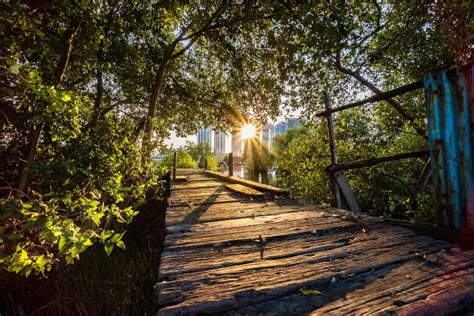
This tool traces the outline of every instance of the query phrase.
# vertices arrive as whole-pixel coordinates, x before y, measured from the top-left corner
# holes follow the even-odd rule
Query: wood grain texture
[[[258,198],[259,197],[264,197],[264,193],[261,192],[251,188],[244,185],[238,184],[228,184],[224,186],[226,187],[226,188],[237,193],[242,194],[246,196],[254,197]]]
[[[167,315],[199,314],[266,315],[307,314],[323,315],[360,314],[379,314],[424,315],[457,313],[468,310],[474,299],[474,252],[460,252],[453,249],[451,244],[418,235],[405,228],[387,225],[381,219],[287,198],[275,199],[270,196],[254,199],[230,191],[223,180],[209,179],[209,173],[189,169],[177,171],[179,175],[184,175],[189,179],[184,183],[175,183],[166,216],[167,234],[160,269],[160,280],[155,288],[161,308],[158,314]],[[321,292],[319,295],[304,295],[302,288]],[[266,240],[262,246],[259,236]]]

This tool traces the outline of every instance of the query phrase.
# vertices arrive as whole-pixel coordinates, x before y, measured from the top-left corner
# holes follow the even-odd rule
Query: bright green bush
[[[218,167],[218,162],[214,155],[209,155],[204,158],[208,160],[207,161],[208,170],[215,171],[217,171]]]
[[[430,187],[421,192],[417,192],[418,179],[427,160],[419,158],[384,163],[368,168],[364,168],[345,172],[347,178],[362,209],[374,215],[383,215],[389,217],[414,219],[428,221],[433,221],[433,209],[430,197],[432,193]],[[276,165],[276,184],[290,190],[293,195],[318,202],[333,203],[328,177],[324,169],[330,165],[330,151],[328,141],[326,122],[317,123],[289,130],[288,133],[275,137],[273,141],[273,158]],[[339,162],[347,162],[360,159],[426,149],[426,140],[411,133],[404,133],[390,139],[382,137],[371,121],[364,116],[358,111],[349,111],[337,117],[336,126],[337,153]]]
[[[176,151],[177,155],[177,168],[187,168],[198,169],[198,163],[185,149],[181,148]],[[167,170],[172,170],[173,166],[174,152],[171,150],[166,151],[162,160],[155,163],[156,167],[160,169],[161,168]]]
[[[71,92],[44,85],[38,73],[26,66],[15,68],[16,83],[22,87],[22,95],[14,110],[25,113],[24,123],[48,127],[44,132],[45,139],[38,148],[35,161],[29,173],[30,186],[27,192],[20,193],[9,187],[2,189],[0,200],[0,237],[2,241],[0,261],[4,269],[27,276],[32,273],[44,274],[60,262],[71,263],[80,258],[80,254],[96,243],[102,243],[106,253],[110,254],[114,247],[125,248],[122,238],[126,231],[126,227],[138,213],[135,208],[145,202],[145,189],[149,187],[161,188],[157,180],[158,174],[151,174],[147,165],[143,162],[140,149],[133,140],[133,125],[125,118],[106,116],[93,129],[86,128],[87,119],[94,105],[87,97],[82,97]],[[5,172],[3,176],[4,181],[13,182],[17,180],[17,174]],[[1,156],[2,165],[12,165],[12,156]],[[16,137],[15,131],[11,131],[12,137]],[[31,107],[31,103],[42,106]]]
[[[197,161],[194,160],[190,154],[183,150],[179,150],[177,153],[177,168],[198,168],[198,164]]]

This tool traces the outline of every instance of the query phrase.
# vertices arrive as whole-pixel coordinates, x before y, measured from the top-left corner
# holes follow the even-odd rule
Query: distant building
[[[300,119],[294,118],[274,124],[269,124],[255,131],[255,137],[261,141],[262,145],[266,146],[270,149],[275,136],[283,134],[287,132],[289,128],[292,128],[301,124]],[[226,153],[227,134],[223,132],[216,132],[211,129],[213,128],[201,126],[198,130],[197,137],[197,143],[200,144],[206,143],[210,145],[214,153]],[[230,145],[232,153],[237,157],[241,157],[243,153],[243,148],[242,150],[243,142],[241,133],[238,129],[233,131],[230,137]]]
[[[268,144],[269,148],[271,148],[271,145],[275,136],[280,135],[285,133],[289,130],[287,129],[293,128],[299,125],[301,125],[301,120],[296,118],[291,118],[286,121],[279,122],[276,124],[270,124],[263,127],[262,132],[262,141],[264,144]]]
[[[296,126],[301,125],[301,121],[299,119],[295,118],[291,118],[289,119],[288,119],[287,123],[288,127],[289,128],[287,129],[292,128]]]
[[[232,151],[233,155],[238,156],[240,157],[242,154],[242,137],[240,131],[233,131],[231,137],[231,141]]]
[[[211,145],[211,136],[212,130],[210,127],[206,127],[202,126],[198,129],[197,138],[197,143],[200,144],[206,143],[210,145]]]
[[[216,153],[225,153],[226,149],[226,134],[223,132],[214,132],[214,136],[213,151]]]
[[[274,135],[274,130],[273,125],[267,125],[263,127],[261,132],[262,142],[266,145],[271,146],[272,139]]]
[[[280,135],[286,133],[288,129],[288,125],[287,122],[280,122],[275,125],[275,135],[273,136]]]

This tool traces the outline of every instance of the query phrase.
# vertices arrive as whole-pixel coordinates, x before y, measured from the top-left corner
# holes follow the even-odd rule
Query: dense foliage
[[[425,179],[421,176],[428,159],[416,158],[385,163],[368,168],[354,170],[345,173],[360,205],[363,210],[372,214],[398,218],[430,221],[434,220],[431,186],[424,185]],[[275,137],[273,145],[273,158],[277,168],[277,185],[290,189],[293,195],[321,203],[333,203],[333,199],[326,168],[331,164],[326,122],[322,121],[314,124],[309,124],[291,129],[285,134]],[[359,111],[350,110],[337,117],[336,124],[336,143],[339,162],[347,162],[366,158],[382,156],[425,149],[428,141],[415,135],[388,142],[383,137],[383,133],[379,131],[380,125],[370,121]]]
[[[328,92],[338,105],[368,93],[375,93],[420,79],[423,73],[471,61],[472,5],[468,0],[446,5],[443,1],[341,1],[319,2],[203,0],[187,1],[138,1],[116,0],[100,2],[90,0],[50,1],[4,1],[0,2],[0,190],[0,261],[3,272],[39,277],[78,260],[85,250],[102,248],[109,255],[115,247],[127,248],[123,240],[130,223],[151,197],[158,199],[164,195],[162,176],[169,169],[171,152],[167,153],[162,166],[151,163],[152,154],[165,151],[163,140],[174,130],[179,136],[194,133],[201,124],[228,131],[252,119],[263,124],[279,115],[282,107],[299,111],[313,123],[276,141],[275,152],[280,183],[299,195],[320,201],[327,200],[328,190],[323,172],[328,157],[323,125],[313,118],[323,107],[323,92]],[[339,115],[337,122],[340,156],[343,161],[369,156],[425,148],[425,127],[423,97],[415,93],[382,103],[376,107]],[[403,216],[426,204],[425,190],[413,190],[413,182],[423,167],[424,161],[394,163],[349,175],[365,209],[399,212]],[[211,170],[220,168],[208,148],[187,147],[178,151],[178,167],[202,167],[206,158]],[[256,146],[247,150],[246,155],[263,157],[256,168],[270,166],[267,149]]]
[[[189,141],[186,145],[174,150],[169,149],[163,152],[161,160],[157,161],[156,166],[159,170],[171,171],[173,166],[174,154],[176,151],[176,164],[177,168],[205,168],[207,163],[207,170],[216,171],[219,169],[219,162],[216,154],[212,153],[211,146],[207,143],[195,144]]]
[[[27,275],[33,272],[41,275],[60,262],[71,263],[95,243],[102,243],[108,254],[115,246],[125,248],[122,237],[144,199],[147,190],[163,191],[156,177],[161,176],[150,161],[151,154],[173,128],[179,134],[193,132],[202,121],[224,126],[243,113],[251,113],[254,103],[257,115],[276,113],[278,93],[272,95],[272,106],[261,107],[258,96],[267,92],[258,90],[249,100],[248,91],[270,76],[256,76],[252,81],[241,74],[254,68],[252,64],[239,66],[230,74],[222,70],[242,61],[241,55],[222,59],[227,51],[233,51],[224,40],[240,43],[244,52],[257,39],[241,37],[242,41],[235,38],[254,32],[273,7],[243,6],[226,1],[219,3],[176,3],[115,1],[101,4],[92,1],[32,2],[4,1],[0,5],[2,22],[0,29],[1,134],[0,138],[1,190],[1,263],[6,270]],[[179,154],[181,166],[196,167],[190,156]],[[208,156],[211,169],[216,169],[217,162]],[[278,76],[272,76],[271,84],[276,85]]]

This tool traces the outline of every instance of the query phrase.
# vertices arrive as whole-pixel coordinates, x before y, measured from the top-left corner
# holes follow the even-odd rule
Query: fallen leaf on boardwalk
[[[300,290],[301,293],[305,295],[323,295],[323,293],[317,290],[313,290],[307,287],[302,287]]]

